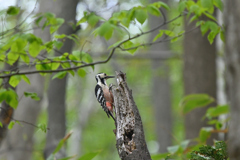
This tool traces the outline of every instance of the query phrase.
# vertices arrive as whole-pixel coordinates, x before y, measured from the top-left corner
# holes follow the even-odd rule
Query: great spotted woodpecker
[[[115,118],[113,116],[113,96],[111,92],[109,91],[109,87],[107,85],[106,80],[110,78],[114,78],[114,76],[109,76],[105,73],[100,73],[95,76],[97,83],[96,87],[95,88],[95,94],[98,101],[101,105],[103,109],[106,113],[109,118],[109,114],[113,119],[115,122]]]

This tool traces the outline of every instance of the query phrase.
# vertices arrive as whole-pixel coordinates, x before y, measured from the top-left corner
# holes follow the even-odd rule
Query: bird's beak
[[[111,78],[115,78],[115,76],[107,76],[104,78],[108,79]]]

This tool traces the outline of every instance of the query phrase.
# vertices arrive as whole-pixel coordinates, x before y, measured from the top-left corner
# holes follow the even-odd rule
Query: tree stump
[[[140,115],[137,107],[135,103],[132,95],[132,91],[128,88],[126,80],[126,74],[125,74],[120,71],[121,72],[116,72],[117,78],[117,86],[112,86],[110,87],[113,94],[114,100],[115,111],[116,121],[116,145],[118,152],[119,155],[122,160],[151,160],[151,157],[148,150],[145,139],[143,127]]]

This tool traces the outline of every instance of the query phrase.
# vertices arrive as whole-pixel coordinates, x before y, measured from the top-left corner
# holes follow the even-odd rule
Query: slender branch
[[[120,42],[117,46],[113,47],[109,54],[109,55],[105,60],[99,61],[94,62],[85,64],[78,66],[76,66],[68,68],[63,68],[55,70],[43,70],[27,71],[11,73],[3,75],[0,75],[0,78],[4,78],[9,77],[15,75],[33,74],[38,73],[53,73],[65,71],[76,70],[80,68],[92,66],[99,64],[107,63],[112,57],[115,52],[115,51],[118,47],[119,49],[124,51],[125,50],[129,50],[137,48],[141,46],[146,46],[151,45],[157,43],[168,41],[172,40],[170,39],[162,41],[164,40],[162,40],[150,43],[142,44],[138,46],[130,48],[125,49],[121,47],[121,45],[130,40],[135,39],[141,36],[152,32],[158,29],[159,29],[165,25],[174,21],[180,17],[184,15],[185,14],[180,14],[180,15],[168,21],[165,20],[165,17],[163,23],[153,29],[149,30],[150,31],[143,32],[132,37],[130,37]],[[175,37],[179,37],[182,35],[179,35]]]

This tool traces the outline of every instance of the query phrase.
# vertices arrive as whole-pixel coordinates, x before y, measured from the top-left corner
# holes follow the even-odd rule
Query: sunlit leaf
[[[212,9],[213,7],[213,0],[201,0],[201,3],[202,7],[209,9]]]
[[[223,12],[223,4],[222,0],[213,0],[213,4],[217,7]]]
[[[18,105],[18,96],[16,92],[11,89],[7,90],[4,89],[0,90],[0,101],[1,103],[4,99],[8,105],[9,104],[12,108],[16,109]]]
[[[29,78],[25,75],[21,75],[21,77],[26,83],[31,84]]]
[[[208,109],[206,113],[206,117],[213,118],[211,117],[216,117],[220,115],[229,113],[229,106],[227,105],[223,105],[221,106],[213,107]]]
[[[41,45],[36,41],[35,41],[29,44],[29,53],[32,57],[36,57],[40,52],[42,49]]]
[[[155,16],[160,16],[161,14],[159,10],[156,6],[150,4],[150,5],[147,6],[147,11],[151,14]]]
[[[52,78],[53,79],[57,78],[61,79],[65,77],[67,73],[67,71],[61,71],[63,72],[59,72],[55,74]]]
[[[14,121],[11,121],[8,126],[8,129],[12,129],[15,123]]]
[[[14,87],[16,87],[19,83],[21,80],[21,76],[19,75],[14,75],[16,76],[11,76],[9,82],[10,85]]]
[[[211,131],[214,129],[211,127],[203,127],[200,131],[199,138],[200,142],[205,143],[206,143],[206,141],[211,135]]]
[[[86,75],[86,71],[85,70],[80,68],[80,70],[79,68],[77,72],[80,77],[85,77]]]
[[[182,2],[181,0],[178,6],[178,11],[181,13],[185,10],[186,6],[186,1],[184,0]]]
[[[142,25],[144,23],[148,16],[146,10],[144,9],[136,9],[135,12],[135,16],[138,22],[140,22]]]

